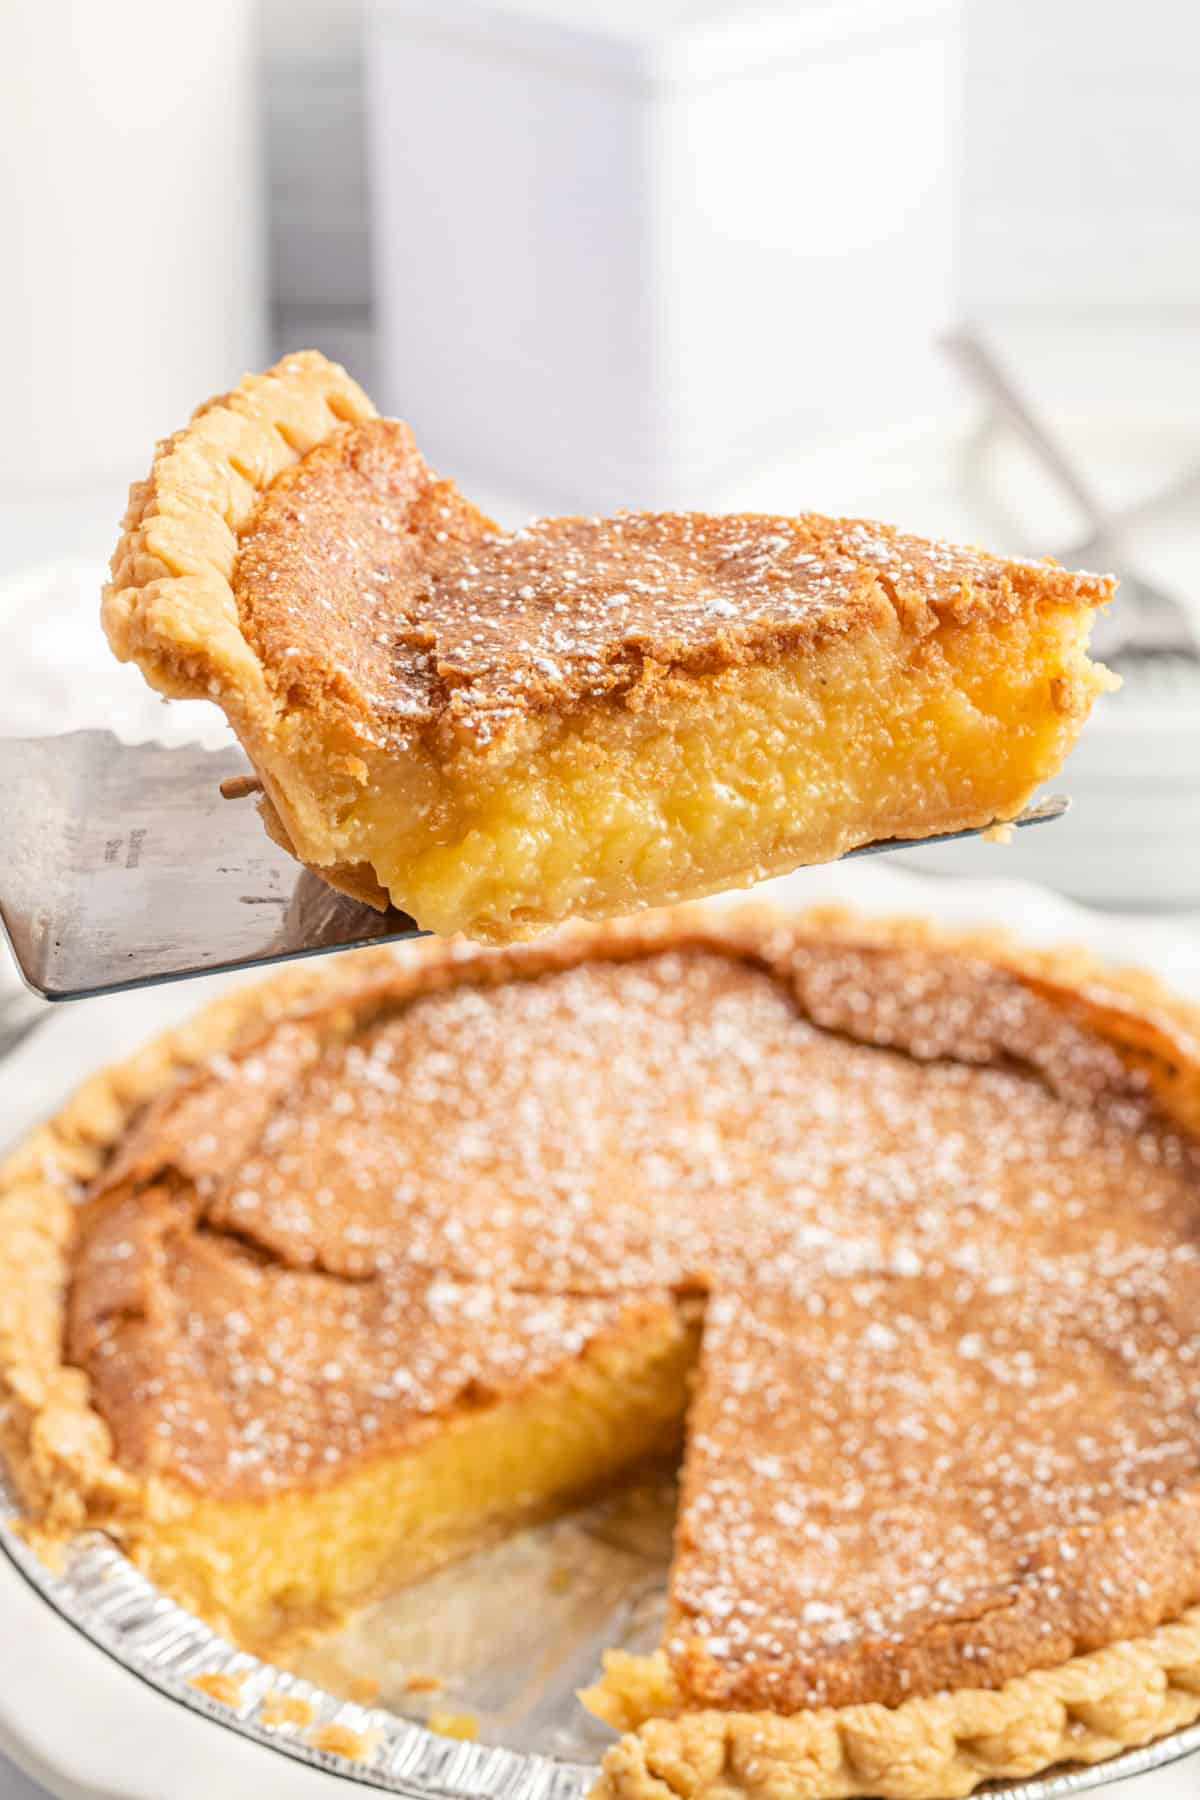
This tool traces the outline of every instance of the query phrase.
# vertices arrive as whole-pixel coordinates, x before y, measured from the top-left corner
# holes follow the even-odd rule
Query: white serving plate
[[[520,1748],[452,1743],[403,1720],[344,1703],[300,1679],[300,1690],[317,1698],[319,1715],[364,1727],[382,1721],[388,1740],[369,1769],[301,1745],[256,1740],[250,1704],[245,1722],[187,1686],[187,1672],[226,1666],[249,1669],[248,1697],[279,1678],[228,1647],[151,1589],[112,1551],[110,1582],[93,1582],[90,1600],[29,1564],[23,1573],[0,1529],[0,1656],[0,1749],[62,1800],[210,1800],[215,1793],[291,1797],[346,1792],[346,1783],[420,1798],[432,1795],[578,1800],[591,1780],[575,1746],[573,1762],[528,1754],[528,1736]],[[1156,921],[1096,914],[1022,882],[938,880],[878,864],[808,870],[774,885],[775,897],[791,905],[841,899],[869,911],[918,911],[953,924],[1001,923],[1035,943],[1083,943],[1102,956],[1151,968],[1183,993],[1200,999],[1200,932]],[[225,983],[212,980],[61,1009],[5,1067],[3,1132],[10,1139],[49,1111],[81,1076],[192,1009]],[[1119,1780],[1132,1800],[1195,1800],[1200,1793],[1200,1726],[1096,1769],[1063,1773],[1003,1790],[1012,1800],[1053,1800]],[[976,861],[984,877],[995,853],[979,845]],[[120,1618],[110,1603],[129,1593],[135,1601]]]

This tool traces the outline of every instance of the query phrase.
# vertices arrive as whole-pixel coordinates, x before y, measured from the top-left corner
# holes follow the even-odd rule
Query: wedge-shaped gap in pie
[[[381,1592],[622,1475],[689,1429],[668,1631],[657,1655],[615,1655],[588,1702],[628,1733],[607,1759],[602,1792],[632,1800],[670,1768],[699,1800],[755,1787],[766,1755],[782,1789],[804,1777],[813,1796],[942,1794],[1153,1736],[1200,1714],[1200,1343],[1200,1046],[1195,1015],[1140,978],[1111,976],[1071,953],[1029,956],[993,940],[946,940],[912,925],[703,908],[496,955],[433,946],[398,962],[383,954],[252,988],[96,1086],[8,1164],[0,1186],[0,1431],[33,1523],[54,1538],[88,1523],[110,1530],[170,1593],[247,1644],[271,1653]],[[96,1171],[82,1212],[71,1184]]]

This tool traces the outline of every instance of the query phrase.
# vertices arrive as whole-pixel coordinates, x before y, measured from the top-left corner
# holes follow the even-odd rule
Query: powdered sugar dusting
[[[224,1235],[196,1228],[187,1210],[157,1190],[102,1214],[85,1246],[88,1288],[76,1288],[71,1326],[72,1351],[90,1370],[100,1403],[111,1408],[122,1455],[140,1467],[166,1470],[205,1491],[267,1493],[302,1482],[322,1484],[373,1453],[419,1441],[437,1418],[463,1406],[486,1406],[582,1354],[599,1335],[653,1314],[666,1305],[664,1297],[588,1297],[520,1292],[411,1269],[360,1283],[283,1267]],[[156,1300],[147,1303],[147,1277],[157,1275]]]
[[[1084,1250],[1064,1249],[1049,1233],[1029,1232],[1026,1250],[946,1238],[915,1276],[812,1273],[785,1289],[714,1298],[706,1316],[706,1378],[694,1409],[674,1584],[676,1622],[671,1646],[703,1704],[837,1705],[862,1696],[861,1656],[875,1664],[875,1698],[896,1702],[913,1676],[905,1650],[930,1637],[942,1681],[991,1684],[1038,1660],[1068,1655],[1070,1638],[1114,1618],[1131,1630],[1159,1604],[1159,1561],[1175,1539],[1185,1556],[1200,1453],[1200,1246],[1195,1242],[1127,1242],[1119,1223]],[[1184,1523],[1161,1511],[1176,1494]]]
[[[487,747],[536,712],[607,694],[634,707],[665,673],[705,673],[829,634],[845,634],[899,617],[918,633],[931,629],[943,612],[1005,615],[1034,596],[1090,605],[1110,595],[1106,578],[1073,576],[1048,564],[1008,561],[976,550],[902,535],[887,526],[819,517],[648,513],[538,520],[517,532],[500,532],[424,464],[405,425],[373,419],[323,443],[269,489],[243,541],[235,580],[242,623],[277,684],[306,705],[346,704],[360,733],[399,741],[437,723],[456,741]]]
[[[1067,1008],[1001,969],[946,953],[816,940],[783,927],[559,967],[526,952],[522,978],[489,984],[487,955],[458,959],[458,984],[419,997],[375,995],[349,1036],[296,1028],[214,1067],[207,1080],[155,1121],[99,1209],[80,1264],[73,1343],[130,1459],[251,1492],[330,1472],[573,1357],[636,1306],[667,1307],[671,1292],[709,1296],[676,1562],[673,1655],[689,1690],[713,1704],[805,1705],[862,1696],[864,1658],[878,1699],[960,1677],[990,1681],[1151,1616],[1189,1558],[1200,1441],[1200,1155],[1156,1110],[1143,1077]]]
[[[1025,1243],[1031,1215],[1048,1217],[1055,1232],[1087,1243],[1108,1218],[1116,1193],[1183,1152],[1157,1129],[1136,1130],[1146,1108],[1117,1055],[1019,983],[983,967],[963,969],[944,958],[782,946],[779,980],[725,955],[676,951],[620,965],[595,963],[490,990],[466,984],[416,1003],[333,1051],[278,1105],[257,1150],[208,1199],[207,1216],[289,1261],[354,1276],[412,1264],[558,1291],[598,1292],[633,1286],[707,1285],[715,1271],[743,1268],[781,1281],[819,1252],[832,1269],[914,1254],[942,1241],[949,1208],[960,1224]],[[1135,1205],[1154,1236],[1171,1191],[1191,1224],[1191,1185],[1169,1173]],[[1016,1056],[1044,1066],[1058,1093],[1009,1066]],[[1081,1194],[1077,1166],[1087,1156],[1091,1185]]]

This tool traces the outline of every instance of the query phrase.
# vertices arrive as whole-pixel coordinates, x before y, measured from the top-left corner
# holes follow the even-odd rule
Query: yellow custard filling
[[[526,752],[495,768],[475,757],[435,765],[425,747],[365,755],[314,805],[319,772],[351,761],[331,743],[309,745],[307,793],[294,785],[295,754],[279,772],[308,844],[323,844],[326,864],[368,864],[394,904],[435,932],[503,942],[570,917],[602,918],[746,885],[803,864],[829,861],[864,841],[980,826],[1014,816],[1067,755],[1093,698],[1109,684],[1106,673],[1085,656],[1089,616],[1048,607],[983,627],[949,625],[916,640],[900,626],[687,683],[640,712],[597,703],[542,731]]]

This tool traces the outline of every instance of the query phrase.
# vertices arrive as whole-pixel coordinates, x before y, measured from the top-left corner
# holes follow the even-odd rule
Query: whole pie
[[[208,403],[157,451],[148,479],[134,485],[102,612],[111,646],[165,693],[213,699],[224,708],[258,774],[267,829],[333,885],[381,907],[389,901],[433,931],[504,943],[566,918],[607,918],[752,882],[875,840],[922,837],[1011,819],[1063,761],[1108,675],[1085,654],[1093,608],[1111,598],[1112,580],[916,538],[875,523],[813,516],[646,514],[549,519],[506,533],[427,467],[407,426],[381,417],[343,369],[305,352]]]
[[[745,908],[692,907],[612,928],[577,927],[504,953],[443,944],[351,956],[238,993],[94,1082],[8,1161],[0,1185],[0,1441],[36,1532],[50,1542],[91,1523],[112,1532],[160,1585],[245,1645],[268,1653],[382,1592],[685,1441],[667,1632],[654,1656],[614,1651],[586,1703],[624,1733],[605,1758],[603,1800],[829,1800],[852,1794],[930,1800],[1069,1760],[1096,1761],[1200,1717],[1200,1052],[1196,1016],[1144,977],[1113,975],[1072,952],[1031,955],[998,938],[949,938],[917,924]]]

